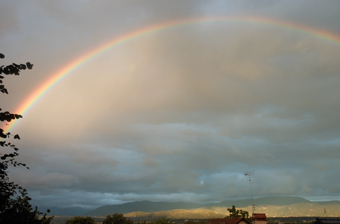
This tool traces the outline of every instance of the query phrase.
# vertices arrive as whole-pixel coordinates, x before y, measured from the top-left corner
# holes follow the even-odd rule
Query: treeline
[[[105,219],[102,222],[102,224],[134,224],[134,221],[126,218],[121,214],[116,213],[112,215],[107,215]],[[67,220],[65,224],[94,224],[98,223],[91,217],[90,216],[86,217],[77,216],[73,218],[68,220]],[[174,224],[176,223],[172,220],[167,218],[159,218],[159,219],[152,221],[142,220],[138,222],[135,223],[137,224]],[[186,223],[184,224],[204,224],[207,222],[205,221],[198,221],[188,220],[184,222]]]
[[[104,219],[102,223],[105,224],[134,224],[134,220],[127,219],[120,213],[115,213],[112,215],[107,215],[105,219]],[[68,220],[67,220],[65,224],[94,224],[96,223],[94,219],[90,216],[86,217],[77,216],[73,218]],[[224,218],[234,218],[239,217],[246,218],[249,223],[251,223],[251,219],[248,218],[249,214],[247,211],[237,210],[233,204],[232,208],[227,209],[229,210],[230,215]],[[143,220],[136,223],[137,224],[175,224],[174,221],[167,218],[159,218],[159,219],[152,221]],[[199,221],[188,220],[183,223],[186,224],[204,224],[207,222],[203,220]]]

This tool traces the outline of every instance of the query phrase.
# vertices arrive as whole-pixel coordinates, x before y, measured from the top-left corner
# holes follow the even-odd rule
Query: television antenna
[[[252,214],[253,214],[255,210],[255,206],[253,200],[252,186],[251,183],[251,177],[254,173],[254,169],[253,171],[245,172],[244,174],[247,178],[248,176],[248,178],[250,185],[251,194],[252,204]]]

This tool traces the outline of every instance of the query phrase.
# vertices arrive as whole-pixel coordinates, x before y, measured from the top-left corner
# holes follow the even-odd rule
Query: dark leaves
[[[13,63],[10,65],[5,66],[5,65],[0,66],[0,74],[11,75],[20,75],[20,70],[26,70],[26,68],[31,69],[33,68],[33,64],[32,64],[29,62],[25,63],[27,64],[19,64]],[[4,85],[0,85],[0,92],[8,94],[8,92]],[[0,58],[4,58],[5,57],[4,55],[0,53]],[[5,77],[1,76],[0,75],[0,79],[2,79]],[[2,81],[0,82],[1,84],[2,82]]]
[[[0,121],[6,121],[10,122],[11,120],[18,119],[22,118],[22,115],[18,114],[12,114],[7,111],[5,112],[0,112]]]
[[[3,85],[1,85],[0,92],[8,94],[8,92],[6,88],[5,89]]]
[[[0,128],[0,137],[2,138],[6,138],[7,136],[4,132],[3,134],[3,129]]]
[[[20,67],[18,64],[14,63],[12,63],[13,66],[19,69]]]
[[[29,62],[26,63],[28,69],[32,69],[33,68],[33,64],[32,64]]]
[[[18,114],[14,114],[14,116],[17,120],[18,119],[22,118],[22,115]]]
[[[18,75],[19,75],[21,69],[22,70],[26,70],[26,68],[31,69],[33,68],[33,64],[32,64],[29,62],[25,63],[27,64],[20,64],[13,63],[10,65],[4,66],[3,64],[0,68],[0,74],[5,73],[3,74],[9,75],[13,75],[11,74]]]
[[[17,153],[12,153],[8,154],[4,154],[1,158],[3,160],[4,160],[8,157],[15,158],[13,157],[20,155]]]
[[[11,152],[4,154],[0,153],[0,177],[1,181],[0,185],[1,191],[1,201],[0,205],[1,209],[0,214],[0,223],[40,223],[49,224],[53,217],[46,217],[46,215],[38,211],[37,207],[33,210],[32,206],[28,203],[31,199],[28,195],[27,190],[12,182],[8,182],[7,171],[9,165],[16,167],[19,166],[23,166],[29,169],[26,164],[18,162],[15,158],[19,155],[18,150],[14,145],[7,141],[0,141],[0,147],[7,147],[6,151],[11,148]],[[4,65],[0,66],[0,74],[11,75],[20,75],[21,70],[32,69],[33,65],[29,62],[22,64],[13,63],[9,65]],[[5,122],[4,126],[9,124],[6,123],[23,117],[19,114],[13,114],[7,111],[5,112],[0,112],[0,122]],[[4,130],[0,128],[0,138],[5,138],[12,137],[20,140],[20,136],[17,134],[11,134],[10,132],[4,133]],[[3,81],[4,76],[0,75],[0,92],[8,94]],[[2,59],[6,56],[0,52],[0,59]],[[19,195],[16,198],[15,195]]]
[[[20,67],[21,70],[26,70],[26,65],[25,64],[21,64]]]

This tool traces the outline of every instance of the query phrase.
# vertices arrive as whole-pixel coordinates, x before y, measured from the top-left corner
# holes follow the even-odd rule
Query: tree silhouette
[[[50,223],[53,217],[46,217],[46,213],[44,214],[37,209],[36,206],[34,210],[29,202],[31,199],[28,195],[27,190],[15,183],[9,181],[8,172],[7,172],[9,165],[15,166],[23,166],[27,168],[26,164],[18,162],[15,157],[19,156],[19,149],[12,143],[4,140],[5,141],[0,141],[0,146],[4,148],[10,149],[8,153],[0,153],[0,223],[15,223],[46,224]],[[29,61],[25,64],[17,64],[13,63],[10,65],[5,66],[5,65],[0,66],[0,92],[8,95],[8,91],[3,83],[4,75],[20,75],[20,70],[32,69],[33,65]],[[0,107],[0,122],[10,122],[13,120],[22,118],[22,116],[18,114],[13,114],[7,111],[3,112]],[[11,138],[20,140],[20,136],[17,134],[14,135],[8,132],[4,134],[4,130],[0,127],[0,139],[6,139]],[[2,59],[6,56],[0,53],[0,59]]]
[[[174,224],[174,222],[168,218],[160,218],[156,220],[155,219],[154,224]]]
[[[114,213],[113,215],[107,215],[105,219],[102,223],[105,224],[133,224],[133,221],[131,220],[126,219],[123,215],[123,214]]]
[[[234,204],[232,207],[233,208],[229,208],[226,210],[228,210],[230,214],[229,215],[227,218],[233,218],[237,217],[248,218],[249,216],[249,215],[248,211],[238,210],[237,211]]]

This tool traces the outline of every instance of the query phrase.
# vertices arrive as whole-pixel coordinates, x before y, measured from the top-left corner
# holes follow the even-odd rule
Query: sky
[[[23,113],[23,118],[11,126],[11,133],[20,135],[21,141],[12,141],[20,148],[18,161],[26,163],[30,168],[10,168],[10,179],[28,189],[33,205],[46,206],[95,208],[104,205],[146,200],[157,201],[208,203],[232,199],[250,198],[250,184],[244,173],[252,170],[252,190],[255,198],[269,196],[297,196],[312,200],[340,200],[340,87],[340,1],[292,0],[273,1],[261,0],[220,1],[216,0],[161,1],[157,0],[123,1],[46,1],[40,0],[22,1],[0,0],[0,47],[6,58],[1,60],[1,65],[30,62],[34,65],[33,69],[22,71],[20,76],[7,77],[3,80],[10,94],[0,94],[1,110],[14,112],[41,86],[77,60],[70,71],[58,83],[46,89]]]

